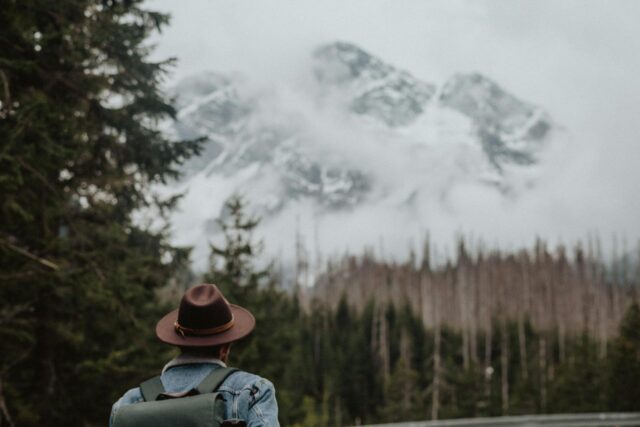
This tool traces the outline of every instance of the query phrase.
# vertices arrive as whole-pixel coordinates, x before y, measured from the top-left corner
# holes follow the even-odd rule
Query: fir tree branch
[[[55,263],[51,261],[36,255],[26,249],[20,247],[11,242],[10,240],[4,237],[0,237],[0,243],[4,244],[8,248],[45,266],[55,271],[59,271],[60,267]]]
[[[11,96],[9,86],[9,82],[5,72],[0,69],[0,81],[2,84],[2,88],[4,92],[4,98],[0,98],[2,102],[2,108],[6,108],[8,112],[11,108]]]
[[[47,188],[56,193],[59,193],[59,190],[50,183],[45,176],[44,176],[36,169],[24,161],[19,157],[15,157],[15,161],[19,164],[37,177]]]
[[[29,311],[33,307],[29,304],[23,304],[10,310],[3,310],[1,314],[0,325],[11,322],[15,317],[24,312]]]
[[[8,424],[10,427],[14,427],[15,425],[10,415],[8,408],[6,404],[6,400],[4,395],[3,388],[2,378],[0,378],[0,412],[5,419],[7,420]],[[2,424],[2,418],[0,418],[0,427]]]

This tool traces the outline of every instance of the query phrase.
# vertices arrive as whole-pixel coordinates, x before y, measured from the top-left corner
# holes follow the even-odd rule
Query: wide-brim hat
[[[255,326],[255,318],[247,309],[233,304],[229,304],[217,287],[211,284],[204,284],[189,288],[182,298],[179,308],[165,315],[156,325],[156,335],[161,341],[175,346],[194,347],[216,346],[236,341],[250,334]]]

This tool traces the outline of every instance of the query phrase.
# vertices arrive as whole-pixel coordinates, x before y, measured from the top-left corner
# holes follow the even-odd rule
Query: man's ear
[[[222,345],[220,349],[220,355],[219,357],[221,361],[225,362],[228,360],[229,352],[230,354],[231,343],[227,343],[229,344]]]

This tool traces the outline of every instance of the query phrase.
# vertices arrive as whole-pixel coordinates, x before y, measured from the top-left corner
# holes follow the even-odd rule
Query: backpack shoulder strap
[[[159,395],[165,392],[165,390],[160,378],[160,376],[156,376],[140,384],[140,388],[142,396],[145,401],[155,401]]]
[[[218,388],[223,382],[227,377],[238,370],[237,368],[227,368],[222,367],[214,369],[198,386],[197,390],[200,394],[211,393],[217,390]]]

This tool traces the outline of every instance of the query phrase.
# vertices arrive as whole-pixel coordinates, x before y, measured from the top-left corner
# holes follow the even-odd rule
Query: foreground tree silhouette
[[[173,116],[174,110],[157,88],[170,62],[150,62],[147,36],[167,23],[167,16],[140,8],[141,0],[31,1],[3,1],[0,16],[0,424],[17,425],[104,425],[113,398],[145,372],[151,372],[160,353],[145,345],[151,335],[158,308],[153,302],[153,290],[164,283],[187,253],[166,243],[164,232],[154,232],[133,223],[130,215],[138,208],[154,206],[165,213],[176,199],[162,200],[150,196],[149,187],[177,175],[176,165],[199,150],[199,141],[171,143],[155,128],[158,121]]]

